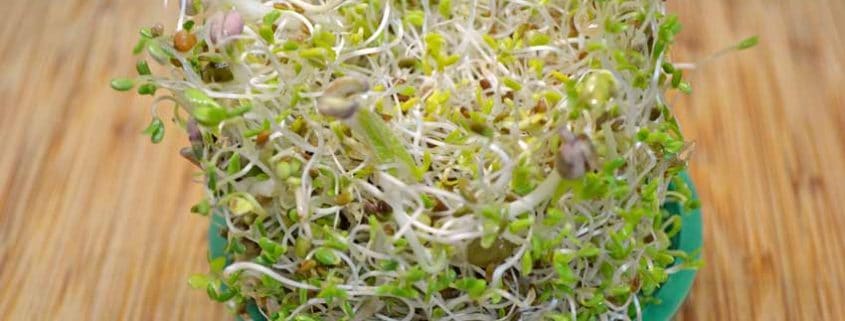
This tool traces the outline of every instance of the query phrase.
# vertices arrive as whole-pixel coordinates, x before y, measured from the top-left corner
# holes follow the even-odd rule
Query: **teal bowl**
[[[697,270],[683,270],[669,276],[668,280],[655,292],[655,297],[659,303],[649,304],[643,307],[643,321],[669,321],[677,313],[692,287]],[[673,240],[673,248],[692,253],[702,248],[703,241],[702,234],[702,224],[701,211],[697,209],[690,211],[686,211],[678,204],[670,203],[663,206],[673,215],[680,215],[682,222],[682,229]],[[226,240],[219,235],[225,223],[222,217],[214,215],[209,231],[209,253],[212,258],[220,257],[225,255]],[[247,313],[253,321],[267,321],[260,312],[255,304],[248,304]],[[684,171],[681,175],[691,189],[693,198],[698,199],[696,190],[688,174]],[[241,318],[237,317],[237,321],[245,321]]]

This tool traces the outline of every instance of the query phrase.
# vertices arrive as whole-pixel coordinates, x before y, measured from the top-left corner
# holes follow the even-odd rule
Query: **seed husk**
[[[589,171],[595,169],[595,149],[589,137],[585,135],[574,136],[571,132],[566,131],[562,133],[564,141],[555,155],[555,169],[562,178],[569,179],[577,179],[582,177]]]
[[[202,72],[202,77],[203,81],[207,83],[220,82],[226,82],[231,81],[235,78],[228,64],[224,63],[218,63],[212,62],[205,66]]]
[[[154,37],[158,37],[164,34],[164,26],[160,23],[156,23],[151,29],[151,35]]]
[[[317,108],[320,113],[324,115],[340,119],[347,119],[354,115],[360,106],[354,96],[366,92],[369,88],[369,84],[361,78],[353,77],[341,77],[331,82],[324,91],[322,96],[318,101]]]
[[[485,267],[491,264],[495,264],[503,261],[509,257],[517,246],[514,244],[502,238],[497,238],[488,248],[482,247],[482,238],[476,238],[467,245],[466,252],[468,262],[477,266]]]

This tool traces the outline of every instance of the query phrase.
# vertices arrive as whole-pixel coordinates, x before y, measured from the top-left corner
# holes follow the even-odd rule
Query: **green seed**
[[[118,78],[111,81],[111,86],[114,90],[121,91],[127,91],[133,88],[134,86],[134,82],[130,79],[122,78]]]
[[[331,265],[336,265],[340,263],[340,258],[336,256],[332,250],[328,248],[322,247],[315,250],[314,255],[314,259],[320,263],[324,265],[333,266]]]

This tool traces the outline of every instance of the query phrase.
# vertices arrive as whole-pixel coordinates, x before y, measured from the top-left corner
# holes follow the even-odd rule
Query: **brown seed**
[[[471,115],[469,110],[465,107],[461,107],[459,110],[462,116],[466,118],[471,118]]]
[[[403,57],[399,59],[398,64],[399,67],[405,69],[410,69],[415,67],[417,62],[417,59],[412,57]]]
[[[185,147],[181,149],[180,150],[180,154],[181,156],[189,161],[196,166],[199,167],[201,166],[191,147]]]
[[[441,212],[446,211],[450,208],[438,198],[435,198],[435,204],[433,208],[432,209],[433,212]]]
[[[504,100],[505,99],[513,101],[514,97],[514,92],[512,91],[508,91],[502,96]]]
[[[182,52],[186,52],[192,49],[197,43],[197,39],[195,35],[185,30],[181,30],[175,34],[174,34],[173,38],[173,42],[174,46],[178,51]]]
[[[662,110],[658,107],[656,106],[651,108],[649,118],[651,121],[655,121],[659,119],[659,118],[662,114]]]
[[[483,91],[485,91],[490,88],[491,88],[491,84],[489,80],[487,79],[481,79],[479,83],[480,86]]]
[[[533,109],[533,112],[538,113],[543,113],[547,111],[547,105],[545,100],[544,99],[540,99],[542,100],[539,100]]]
[[[335,203],[338,205],[343,206],[348,204],[353,201],[353,197],[351,193],[347,192],[342,192],[334,198]]]
[[[370,201],[364,203],[364,210],[369,214],[386,214],[392,212],[392,207],[386,202],[382,200],[379,200],[374,202]]]
[[[162,35],[164,32],[164,27],[161,23],[157,23],[151,28],[151,32],[154,37],[158,37]]]
[[[301,262],[297,271],[298,273],[303,274],[307,273],[308,272],[317,266],[317,262],[313,260],[308,259]]]
[[[580,53],[579,51],[578,58],[580,60],[582,60],[587,57],[588,53],[585,51],[581,51]]]
[[[256,137],[256,144],[259,145],[264,145],[268,140],[270,135],[270,131],[266,130],[262,130]]]
[[[383,224],[383,229],[386,235],[389,236],[393,236],[396,231],[395,230],[393,226],[394,225],[386,224],[384,226]]]
[[[458,290],[453,288],[447,288],[439,292],[443,299],[452,299],[458,297],[462,293]]]
[[[493,133],[492,128],[491,128],[484,123],[479,122],[472,120],[471,120],[469,125],[469,129],[473,132],[479,135],[490,137]]]

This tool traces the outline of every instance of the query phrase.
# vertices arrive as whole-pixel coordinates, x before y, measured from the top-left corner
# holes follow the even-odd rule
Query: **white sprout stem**
[[[536,209],[538,205],[549,198],[555,191],[562,180],[562,179],[556,171],[552,171],[546,179],[529,194],[509,204],[508,209],[508,217],[513,218],[522,213]]]
[[[224,276],[228,277],[233,273],[243,270],[250,272],[266,275],[283,284],[290,288],[312,290],[317,290],[320,288],[285,277],[269,268],[259,264],[251,262],[235,262],[226,267],[223,272]]]

